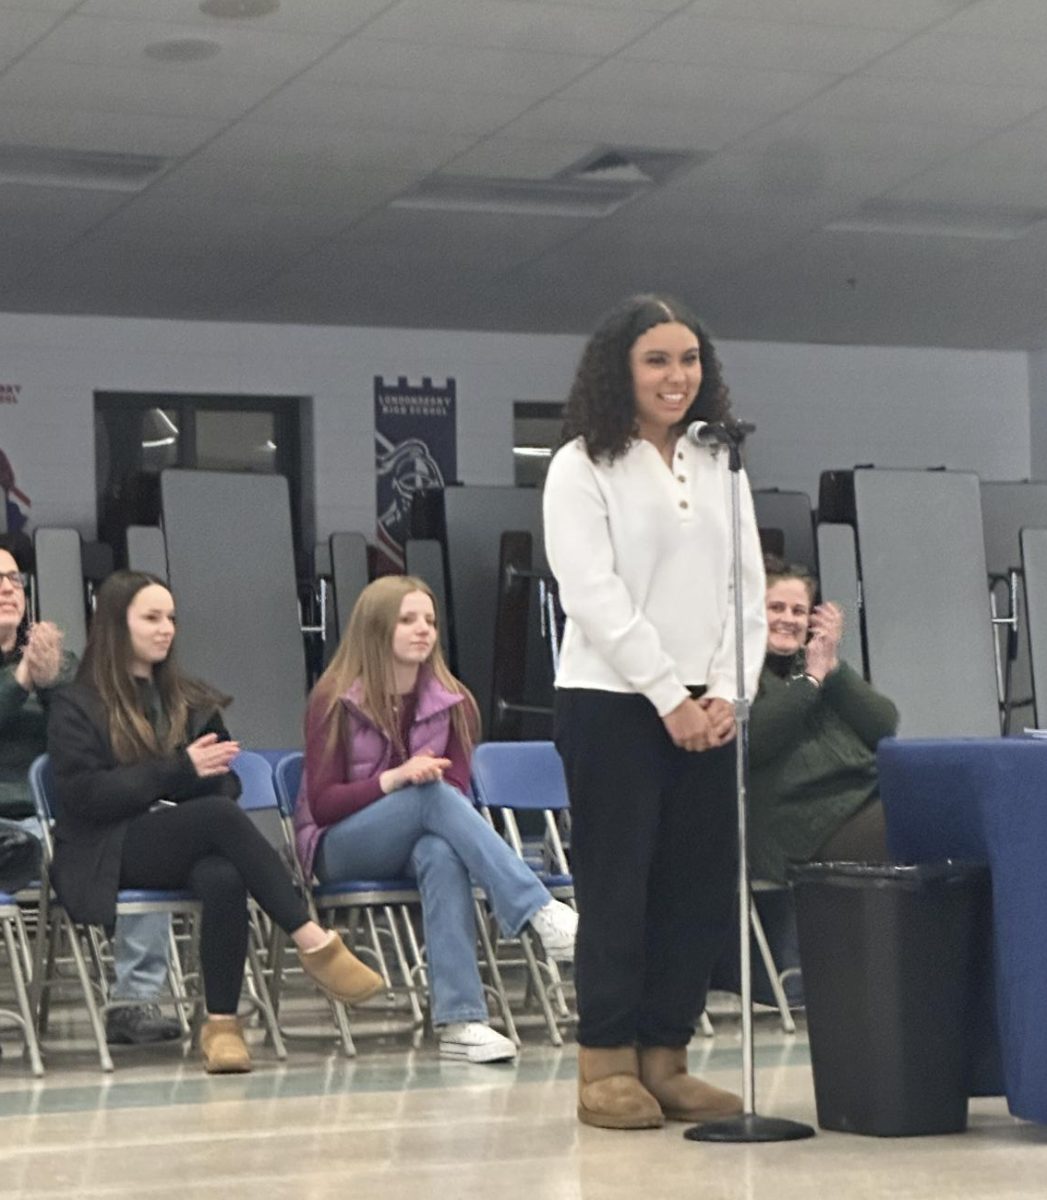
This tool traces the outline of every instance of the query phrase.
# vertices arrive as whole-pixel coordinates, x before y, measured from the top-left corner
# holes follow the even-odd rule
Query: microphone
[[[705,448],[713,448],[721,445],[738,446],[745,437],[755,431],[755,424],[743,421],[733,421],[728,424],[722,423],[706,423],[695,421],[688,425],[685,431],[685,437],[694,445]]]

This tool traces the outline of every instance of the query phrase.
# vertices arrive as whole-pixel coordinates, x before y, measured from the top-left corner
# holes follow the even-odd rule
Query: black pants
[[[877,798],[867,802],[825,841],[812,856],[812,860],[882,863],[888,861],[885,818],[882,802]]]
[[[277,853],[233,799],[212,794],[144,814],[131,821],[126,831],[121,860],[120,886],[125,888],[190,889],[202,902],[200,957],[208,1012],[217,1015],[235,1013],[241,991],[248,938],[247,897],[249,893],[279,927],[290,934],[309,920],[308,910],[294,888],[290,875]]]
[[[571,857],[580,917],[575,962],[579,1017],[578,1042],[590,1048],[639,1044],[676,1047],[688,1044],[705,1003],[709,977],[729,930],[733,908],[737,852],[733,745],[699,753],[675,748],[653,706],[644,696],[565,688],[556,693],[556,743],[564,762],[572,811]]]

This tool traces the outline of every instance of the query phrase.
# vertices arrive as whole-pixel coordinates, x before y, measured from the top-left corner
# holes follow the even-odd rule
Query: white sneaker
[[[538,935],[547,956],[556,959],[573,959],[578,919],[578,913],[565,903],[554,899],[550,901],[533,915],[530,921],[532,927]]]
[[[464,1060],[475,1063],[488,1063],[514,1060],[517,1055],[517,1048],[513,1041],[499,1033],[484,1022],[473,1021],[448,1024],[439,1029],[439,1052],[442,1057]]]

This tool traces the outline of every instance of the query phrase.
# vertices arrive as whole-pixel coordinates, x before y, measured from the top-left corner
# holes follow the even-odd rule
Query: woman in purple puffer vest
[[[358,878],[414,877],[421,893],[433,1019],[442,1056],[483,1063],[514,1059],[515,1043],[491,1028],[477,962],[473,881],[483,888],[502,932],[513,937],[530,922],[551,957],[572,957],[577,916],[571,908],[553,899],[531,870],[484,819],[468,798],[471,750],[480,726],[474,697],[447,669],[439,646],[433,593],[422,580],[404,575],[377,579],[362,591],[338,648],[310,696],[306,718],[305,770],[295,812],[297,850],[305,870],[324,882]]]

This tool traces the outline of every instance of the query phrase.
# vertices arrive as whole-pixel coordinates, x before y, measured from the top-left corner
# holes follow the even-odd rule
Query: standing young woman
[[[730,500],[726,455],[693,445],[681,435],[691,421],[722,421],[729,417],[728,395],[713,346],[692,314],[670,299],[638,295],[608,314],[584,350],[566,407],[565,443],[551,461],[544,496],[546,550],[567,619],[557,679],[556,742],[565,764],[572,809],[572,864],[580,915],[576,968],[579,1015],[579,1119],[606,1128],[657,1128],[665,1118],[699,1122],[740,1111],[740,1098],[686,1075],[686,1052],[704,1003],[710,973],[731,922],[736,874],[733,698],[736,692]],[[743,516],[744,636],[748,695],[754,694],[766,637],[759,539],[747,486]]]
[[[362,591],[336,653],[311,695],[306,718],[306,769],[295,812],[298,852],[305,870],[321,879],[414,877],[421,893],[434,1025],[441,1055],[477,1063],[503,1061],[516,1057],[515,1043],[491,1028],[476,958],[473,880],[483,888],[502,931],[513,937],[530,921],[550,957],[572,956],[577,918],[573,910],[552,898],[530,869],[480,815],[468,798],[470,755],[480,724],[474,699],[444,664],[438,640],[434,597],[425,582],[405,575],[376,579]]]
[[[252,1066],[236,1014],[242,983],[248,932],[248,894],[294,940],[304,970],[330,995],[353,1003],[382,989],[381,977],[353,957],[339,938],[312,922],[280,858],[235,802],[240,786],[229,765],[240,749],[229,737],[219,712],[227,700],[205,684],[181,675],[171,653],[175,629],[174,600],[159,579],[139,572],[118,571],[102,585],[77,681],[53,696],[48,735],[58,805],[54,881],[59,898],[75,920],[110,926],[119,888],[191,888],[202,901],[200,956],[208,1016],[200,1037],[204,1065],[210,1073],[247,1072]]]

